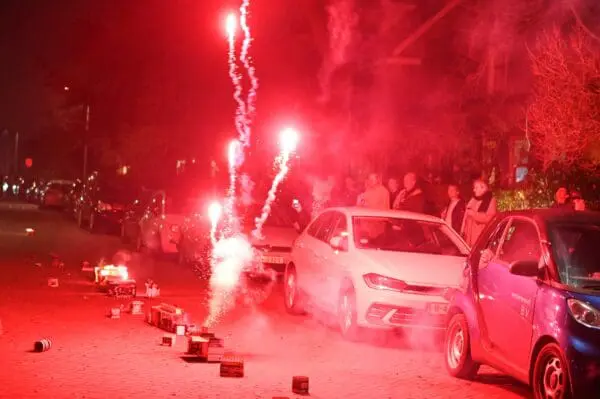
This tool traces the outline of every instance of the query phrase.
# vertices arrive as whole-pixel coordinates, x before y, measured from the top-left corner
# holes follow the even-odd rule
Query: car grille
[[[258,250],[265,252],[275,252],[286,253],[290,253],[292,249],[291,247],[278,246],[262,245],[254,245],[253,247],[257,249]]]

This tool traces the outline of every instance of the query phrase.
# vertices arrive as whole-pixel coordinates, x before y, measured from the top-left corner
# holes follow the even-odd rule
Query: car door
[[[326,242],[328,248],[324,252],[320,267],[322,271],[322,285],[320,289],[323,299],[323,305],[330,309],[335,311],[338,303],[338,296],[343,278],[350,275],[348,269],[351,265],[348,241],[348,221],[347,217],[344,213],[335,211],[332,223],[332,228]],[[334,248],[329,244],[332,237],[340,237],[343,243],[342,248]]]
[[[532,220],[522,217],[515,217],[511,220],[497,256],[492,262],[501,272],[498,281],[497,309],[496,311],[501,331],[497,331],[497,346],[502,355],[515,367],[523,372],[529,369],[529,360],[530,348],[533,332],[533,322],[535,301],[539,287],[539,281],[537,277],[528,277],[511,274],[509,270],[510,264],[516,261],[531,261],[540,262],[542,253],[541,241],[538,228]],[[510,333],[506,330],[509,325]]]
[[[316,238],[320,228],[329,216],[325,213],[320,215],[314,220],[307,227],[294,242],[293,251],[293,259],[298,277],[298,283],[307,294],[311,295],[313,290],[314,270],[313,264],[315,261],[314,256],[315,254],[312,247],[317,239]]]
[[[477,283],[476,292],[479,294],[477,298],[479,322],[485,344],[498,345],[499,331],[502,327],[502,323],[499,318],[498,300],[500,293],[500,288],[497,281],[504,275],[504,267],[492,261],[497,255],[500,245],[508,226],[509,218],[502,219],[488,236],[487,240],[483,240],[473,249],[473,253],[470,259],[470,267],[477,268]]]

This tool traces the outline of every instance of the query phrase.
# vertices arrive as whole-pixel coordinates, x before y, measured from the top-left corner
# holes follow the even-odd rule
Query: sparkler
[[[270,213],[272,204],[275,200],[278,187],[288,173],[289,169],[288,163],[289,163],[290,156],[296,149],[298,141],[298,133],[293,128],[286,128],[281,132],[280,141],[281,151],[276,160],[277,165],[279,170],[273,181],[262,210],[261,216],[255,219],[255,228],[252,233],[256,238],[262,238],[262,228]]]

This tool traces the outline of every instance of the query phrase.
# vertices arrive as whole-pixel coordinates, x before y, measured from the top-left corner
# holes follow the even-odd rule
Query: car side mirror
[[[330,239],[330,246],[335,250],[340,251],[344,251],[344,252],[348,250],[348,241],[347,237],[335,236]]]
[[[540,271],[539,266],[539,262],[534,260],[520,260],[511,263],[509,267],[510,273],[515,275],[529,277],[535,277],[539,275]]]

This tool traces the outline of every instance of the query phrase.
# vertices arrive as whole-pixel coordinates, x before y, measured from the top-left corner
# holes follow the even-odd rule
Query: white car
[[[427,215],[408,212],[351,207],[347,208],[330,208],[319,214],[296,240],[292,249],[291,262],[287,265],[284,278],[284,295],[286,309],[292,313],[301,313],[309,306],[333,312],[337,315],[342,335],[353,340],[362,327],[385,329],[409,327],[444,328],[446,314],[448,310],[448,290],[460,287],[466,257],[469,252],[468,246],[458,234],[441,219]]]

